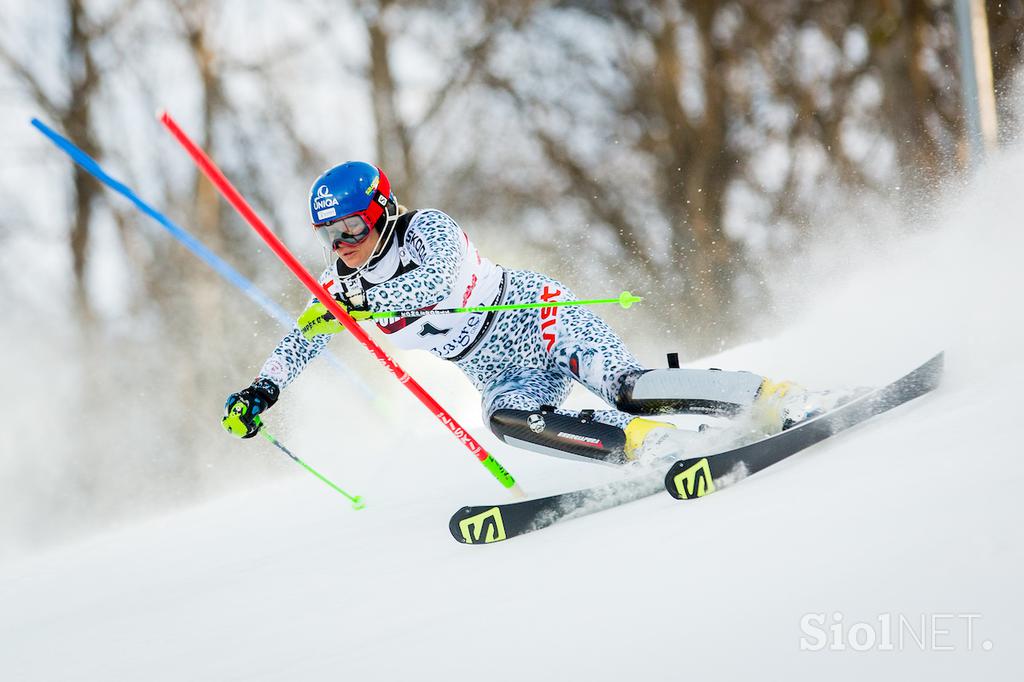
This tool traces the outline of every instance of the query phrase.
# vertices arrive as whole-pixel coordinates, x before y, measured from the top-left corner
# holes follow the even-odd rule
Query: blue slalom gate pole
[[[296,322],[286,311],[266,296],[260,289],[192,235],[145,202],[131,189],[105,172],[100,164],[67,139],[36,118],[32,118],[30,123],[59,148],[67,154],[80,166],[104,184],[128,199],[143,213],[158,223],[177,240],[208,265],[225,280],[234,286],[288,330],[294,328]],[[372,400],[377,401],[377,397],[370,387],[346,365],[329,351],[324,351],[325,358]]]

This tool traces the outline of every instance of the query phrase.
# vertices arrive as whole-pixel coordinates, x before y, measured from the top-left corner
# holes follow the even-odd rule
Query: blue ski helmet
[[[358,244],[370,236],[372,229],[376,228],[379,234],[376,246],[361,268],[370,266],[385,252],[391,240],[398,214],[397,200],[391,190],[390,182],[382,170],[365,162],[351,161],[331,168],[321,175],[313,184],[310,191],[310,216],[315,233],[327,250],[331,252],[342,244]]]
[[[365,162],[349,161],[328,170],[315,180],[310,191],[310,218],[314,227],[328,225],[349,216],[361,215],[369,226],[373,228],[391,204],[397,204],[387,177],[379,168]]]

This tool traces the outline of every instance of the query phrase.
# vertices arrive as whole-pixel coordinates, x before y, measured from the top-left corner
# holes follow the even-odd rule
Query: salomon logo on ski
[[[712,493],[715,489],[707,458],[702,458],[694,464],[675,476],[673,480],[679,499],[687,499],[695,497],[700,497]]]
[[[463,520],[458,524],[464,541],[469,544],[481,544],[501,541],[507,539],[499,507],[492,507],[484,512]]]

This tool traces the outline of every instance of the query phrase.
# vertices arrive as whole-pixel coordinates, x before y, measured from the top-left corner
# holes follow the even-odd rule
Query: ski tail
[[[496,505],[466,506],[454,513],[450,520],[449,529],[455,540],[465,544],[491,544],[539,530],[560,522],[584,516],[655,494],[662,490],[662,471],[653,471],[637,477],[612,483],[531,500]]]

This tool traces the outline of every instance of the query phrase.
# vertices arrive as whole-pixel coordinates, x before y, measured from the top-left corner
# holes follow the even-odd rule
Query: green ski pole
[[[283,452],[289,457],[325,483],[348,499],[352,504],[353,510],[360,510],[364,508],[365,504],[361,496],[352,496],[311,467],[294,454],[266,430],[263,426],[258,417],[253,420],[260,428],[260,433],[271,443]]]
[[[444,309],[393,311],[377,312],[370,315],[371,319],[398,317],[416,317],[428,315],[487,312],[494,311],[590,305],[599,304],[618,304],[624,309],[628,309],[635,303],[642,301],[642,297],[634,296],[630,291],[624,291],[616,298],[583,300],[579,301],[559,301],[513,304]]]

